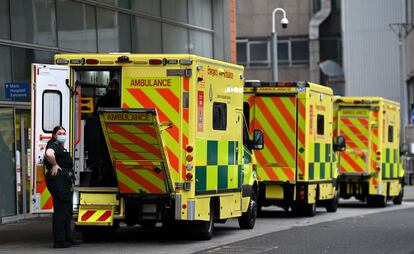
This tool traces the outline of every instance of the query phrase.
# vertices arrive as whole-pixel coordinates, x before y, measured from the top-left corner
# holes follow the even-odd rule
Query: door
[[[70,104],[69,71],[69,67],[65,66],[60,66],[37,64],[32,64],[32,104],[32,134],[31,139],[32,143],[31,147],[33,152],[31,165],[32,171],[31,177],[32,189],[32,197],[31,212],[38,213],[52,212],[52,198],[46,187],[45,178],[45,171],[43,161],[46,145],[52,136],[52,131],[55,126],[60,125],[66,129],[68,140],[73,140],[69,126],[70,117],[69,110]],[[69,150],[70,142],[65,142],[65,148]]]
[[[261,181],[268,181],[285,182],[287,181],[294,182],[296,178],[296,154],[297,110],[296,106],[297,102],[295,96],[266,96],[257,95],[255,98],[255,109],[254,128],[263,130],[266,144],[263,150],[254,151],[259,165],[258,172]]]
[[[30,140],[29,136],[30,116],[30,110],[16,109],[15,114],[15,141],[16,139],[15,147],[16,181],[17,203],[17,207],[18,215],[24,218],[26,214],[30,213],[30,178],[31,174],[30,169]]]
[[[346,140],[346,150],[341,153],[341,161],[340,174],[369,174],[369,137],[370,133],[369,122],[369,109],[347,108],[339,109],[338,123],[339,131],[339,135],[344,136]]]

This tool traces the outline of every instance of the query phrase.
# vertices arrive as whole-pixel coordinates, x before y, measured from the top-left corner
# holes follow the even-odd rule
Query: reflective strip
[[[46,186],[46,181],[45,177],[42,177],[42,181],[41,182],[37,184],[36,191],[38,193],[40,193],[40,206],[41,210],[49,210],[53,208],[53,199],[49,191]]]
[[[112,210],[83,210],[81,209],[79,213],[79,216],[78,221],[81,222],[100,222],[107,223],[112,221]]]
[[[161,169],[158,170],[158,174],[155,166],[145,166],[147,167],[139,166],[116,166],[116,171],[119,185],[121,193],[144,193],[161,194],[166,193],[166,188],[163,174]]]
[[[263,181],[295,181],[296,155],[296,98],[292,96],[290,97],[265,97],[257,96],[254,98],[255,106],[255,114],[254,120],[255,128],[263,130],[266,142],[264,149],[260,150],[255,153],[259,164],[258,171],[259,178]],[[304,167],[304,159],[300,156],[302,169]],[[302,137],[304,140],[304,134],[302,130]]]
[[[170,165],[173,169],[171,173],[174,180],[177,181],[184,176],[184,172],[179,173],[180,166],[179,162],[180,158],[180,151],[179,147],[180,139],[180,135],[179,131],[180,125],[180,111],[179,88],[175,81],[174,82],[171,88],[149,88],[147,87],[142,89],[138,88],[127,88],[124,92],[124,106],[132,108],[156,108],[159,116],[160,122],[172,122],[172,128],[169,128],[162,132],[162,135],[164,139]],[[183,122],[183,129],[187,128],[187,122]],[[179,81],[179,77],[175,77]]]
[[[369,129],[368,118],[364,116],[343,116],[339,118],[339,129],[340,135],[344,136],[346,140],[346,150],[341,153],[341,162],[340,173],[368,173],[369,168],[373,165],[372,157],[368,158],[369,154],[368,152],[369,146]]]
[[[242,184],[243,178],[241,174],[241,160],[239,160],[236,151],[239,147],[239,141],[205,140],[197,140],[196,145],[195,156],[197,160],[195,168],[195,180],[196,195],[202,195],[208,193],[213,194],[222,191],[236,191],[236,189],[240,189]]]

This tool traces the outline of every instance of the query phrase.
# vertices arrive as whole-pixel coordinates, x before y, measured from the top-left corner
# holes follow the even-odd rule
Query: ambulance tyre
[[[336,212],[338,207],[339,198],[338,191],[335,191],[335,194],[332,200],[328,201],[326,208],[326,211],[329,212]]]
[[[316,201],[315,203],[309,204],[304,204],[303,207],[303,214],[308,217],[314,217],[316,213]]]
[[[393,204],[397,205],[401,205],[403,200],[404,192],[404,188],[402,184],[401,189],[398,196],[394,197],[393,200]]]
[[[196,235],[197,239],[202,240],[209,240],[212,238],[214,230],[214,207],[212,203],[210,205],[210,217],[209,221],[201,221],[197,226],[197,233]]]
[[[254,228],[254,227],[258,212],[256,197],[254,190],[251,190],[248,210],[246,212],[242,213],[242,216],[238,218],[239,225],[241,229],[250,229]]]

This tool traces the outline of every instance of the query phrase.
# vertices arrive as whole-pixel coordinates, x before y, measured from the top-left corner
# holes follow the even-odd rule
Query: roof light
[[[160,59],[149,59],[149,64],[156,65],[162,64],[162,60]]]
[[[61,64],[62,65],[70,63],[69,62],[67,59],[59,58],[57,59],[56,60],[56,64]]]
[[[178,59],[168,59],[167,62],[167,64],[178,64]]]
[[[147,64],[148,62],[144,60],[136,60],[132,63],[137,64]]]
[[[275,82],[275,84],[274,82],[275,86],[280,87],[296,87],[296,83],[294,82]]]
[[[71,59],[70,62],[72,64],[84,64],[84,59]]]
[[[103,60],[99,63],[104,64],[112,64],[115,62],[111,60]]]
[[[192,63],[192,59],[180,59],[180,61],[179,61],[181,65],[191,65]]]
[[[128,56],[121,56],[119,57],[118,57],[116,62],[119,63],[131,63],[132,61],[131,62]]]
[[[99,64],[99,60],[97,59],[86,59],[85,62],[87,64]]]

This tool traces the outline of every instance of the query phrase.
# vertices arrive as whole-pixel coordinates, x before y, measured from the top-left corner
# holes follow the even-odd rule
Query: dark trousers
[[[67,241],[72,239],[71,232],[71,225],[73,204],[72,195],[72,186],[71,179],[69,175],[66,170],[59,170],[56,176],[52,176],[48,173],[46,177],[46,183],[47,187],[53,198],[53,205],[54,209],[53,218],[53,236],[54,242],[60,242]]]

